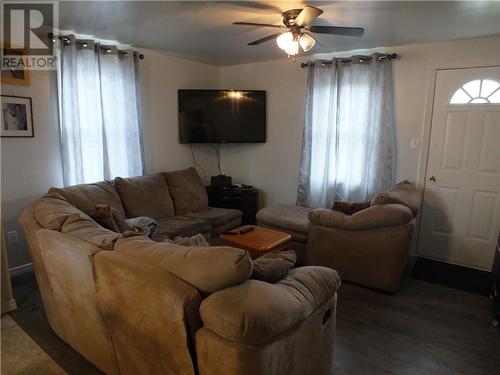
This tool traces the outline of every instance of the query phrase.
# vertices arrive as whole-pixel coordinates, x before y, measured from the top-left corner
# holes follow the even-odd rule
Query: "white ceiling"
[[[360,26],[366,29],[363,37],[317,35],[320,45],[316,47],[309,53],[321,53],[425,42],[435,42],[494,35],[500,35],[500,1],[459,1],[455,2],[433,1],[375,1],[369,2],[347,1],[313,1],[309,2],[291,1],[266,2],[258,1],[60,1],[60,28],[136,46],[167,51],[171,55],[222,66],[268,60],[284,57],[284,53],[273,41],[257,46],[247,46],[249,42],[274,33],[276,29],[231,25],[235,21],[259,22],[281,24],[280,11],[301,7],[307,4],[321,8],[325,12],[314,22],[321,25]]]

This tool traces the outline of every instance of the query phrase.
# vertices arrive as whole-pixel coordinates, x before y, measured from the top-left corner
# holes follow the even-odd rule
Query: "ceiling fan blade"
[[[280,35],[281,35],[281,33],[277,33],[260,39],[252,42],[250,43],[247,44],[249,45],[258,45],[260,44],[276,38]]]
[[[277,25],[260,23],[246,22],[233,22],[233,25],[237,25],[254,26],[266,27],[281,28],[286,28],[286,26],[282,25]]]
[[[362,36],[364,33],[364,29],[357,27],[350,27],[328,26],[311,26],[308,28],[312,33],[327,34],[341,35],[350,36]]]
[[[323,13],[324,12],[320,9],[311,6],[307,6],[302,9],[302,10],[296,18],[295,17],[294,23],[295,25],[302,26],[310,25],[317,17]]]
[[[259,2],[241,1],[230,0],[228,1],[223,1],[217,2],[226,7],[234,7],[250,10],[267,12],[268,15],[270,12],[281,13],[282,9],[275,5],[260,1]]]

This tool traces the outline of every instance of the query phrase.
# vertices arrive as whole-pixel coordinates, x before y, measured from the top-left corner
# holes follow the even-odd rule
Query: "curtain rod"
[[[395,53],[382,54],[376,53],[370,56],[357,55],[346,58],[334,58],[331,60],[317,60],[318,63],[321,63],[321,66],[335,64],[337,67],[340,61],[340,64],[345,64],[352,63],[354,59],[359,59],[357,60],[361,63],[372,61],[373,57],[376,57],[378,61],[382,61],[396,59],[401,56]],[[314,66],[316,62],[310,61],[312,62],[301,63],[301,68],[309,66]]]
[[[52,33],[48,33],[48,38],[54,43],[56,42],[56,38],[60,40],[63,40],[63,42],[69,44],[71,40],[69,37],[61,35],[62,34],[56,35]],[[95,41],[90,39],[83,40],[85,39],[79,40],[75,39],[75,43],[83,44],[82,45],[86,48],[85,44],[90,43],[90,42],[95,43]],[[108,52],[112,52],[112,46],[105,45],[101,45],[100,48],[104,49]],[[143,60],[145,55],[136,51],[133,51],[134,55],[136,55],[139,59]],[[116,49],[116,50],[118,54],[127,55],[129,52],[122,50]]]

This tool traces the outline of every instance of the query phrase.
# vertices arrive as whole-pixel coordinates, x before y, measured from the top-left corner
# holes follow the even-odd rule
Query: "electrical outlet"
[[[11,232],[7,232],[7,243],[11,245],[14,245],[18,243],[18,236],[16,231],[9,231]]]

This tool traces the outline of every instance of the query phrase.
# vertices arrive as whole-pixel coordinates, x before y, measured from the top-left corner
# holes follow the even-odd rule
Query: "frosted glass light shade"
[[[293,42],[293,35],[291,32],[287,32],[282,34],[276,39],[277,44],[281,49],[285,50],[290,47],[290,46]]]
[[[285,52],[289,55],[294,56],[298,54],[299,48],[299,42],[297,41],[292,41],[289,45],[285,50]]]
[[[306,52],[313,48],[316,42],[314,38],[307,34],[302,34],[300,37],[299,41],[300,45],[305,52]]]

